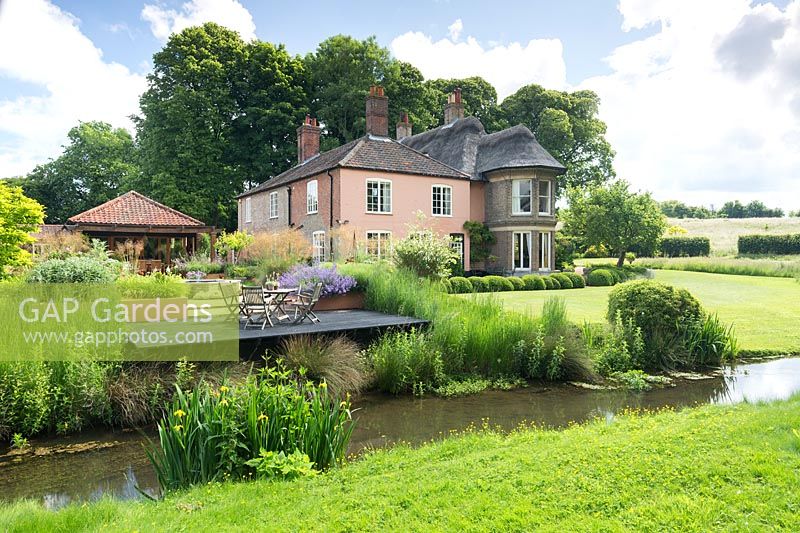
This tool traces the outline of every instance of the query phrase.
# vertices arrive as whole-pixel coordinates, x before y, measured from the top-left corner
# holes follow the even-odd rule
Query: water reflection
[[[678,408],[708,403],[729,403],[783,399],[800,390],[800,359],[783,359],[725,369],[720,375],[708,379],[682,381],[678,387],[657,389],[644,393],[585,390],[566,385],[545,385],[510,391],[493,391],[457,399],[391,397],[383,395],[367,395],[359,400],[355,417],[357,421],[349,452],[357,452],[367,447],[379,447],[402,441],[416,444],[445,436],[452,431],[461,431],[471,425],[480,426],[485,422],[509,430],[523,423],[562,428],[570,423],[599,418],[611,423],[617,414],[628,409],[655,410],[667,407]],[[0,499],[11,500],[23,497],[40,499],[49,508],[55,509],[73,502],[93,501],[108,495],[123,499],[141,498],[137,486],[152,496],[158,495],[157,480],[143,450],[144,436],[133,432],[104,432],[35,442],[35,446],[54,446],[92,441],[115,442],[113,447],[82,453],[27,457],[0,456]]]

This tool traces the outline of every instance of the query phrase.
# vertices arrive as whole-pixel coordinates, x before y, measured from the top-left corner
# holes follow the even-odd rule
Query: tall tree
[[[437,125],[443,124],[444,117],[443,110],[447,99],[447,95],[457,88],[461,88],[466,116],[473,116],[479,119],[489,133],[499,131],[507,126],[497,102],[498,98],[496,90],[491,84],[481,77],[476,76],[462,79],[440,79],[430,80],[425,83],[436,93],[434,103],[435,107],[432,111],[438,120]]]
[[[44,220],[44,211],[42,205],[35,200],[24,195],[22,188],[8,185],[0,180],[0,279],[7,277],[10,269],[27,264],[30,260],[30,254],[21,247],[33,241],[30,233],[35,232]]]
[[[417,68],[408,63],[400,61],[394,61],[390,66],[387,77],[384,82],[389,101],[390,135],[394,135],[393,128],[394,122],[399,120],[403,113],[408,113],[411,122],[415,133],[423,132],[438,125],[441,117],[444,103],[440,92],[426,83],[422,74]]]
[[[238,111],[232,123],[231,146],[227,152],[238,183],[257,184],[286,170],[297,162],[296,129],[302,122],[303,116],[308,112],[306,71],[300,58],[290,56],[282,45],[277,46],[266,42],[254,41],[246,45],[243,63],[239,68],[240,74],[235,80],[234,91]]]
[[[71,216],[109,200],[128,189],[138,176],[138,167],[136,163],[136,151],[132,137],[128,131],[103,122],[84,122],[68,131],[69,144],[65,145],[62,155],[56,159],[36,167],[22,182],[26,194],[40,202],[46,209],[47,223],[63,223]]]
[[[654,252],[667,226],[666,219],[659,206],[649,193],[637,193],[630,191],[627,182],[620,180],[604,186],[595,186],[588,188],[571,188],[569,195],[569,209],[562,211],[561,217],[565,224],[564,231],[567,235],[574,236],[584,246],[604,246],[613,252],[618,259],[617,265],[621,267],[624,263],[626,252],[636,249],[646,253]]]
[[[598,118],[599,97],[592,91],[584,90],[571,93],[546,89],[536,84],[523,87],[503,101],[501,107],[505,121],[511,125],[522,123],[533,131],[541,145],[567,167],[565,185],[578,187],[606,182],[614,177],[613,161],[614,153],[605,137],[607,125]]]
[[[324,125],[327,137],[333,140],[333,145],[346,143],[364,134],[365,130],[364,103],[370,84],[385,84],[391,69],[398,69],[391,58],[388,50],[380,46],[374,36],[361,41],[349,36],[336,35],[320,43],[316,51],[306,56],[305,62],[311,81],[311,109]]]

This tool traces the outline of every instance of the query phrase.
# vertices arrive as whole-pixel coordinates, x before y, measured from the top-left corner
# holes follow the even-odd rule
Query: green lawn
[[[0,507],[0,522],[7,531],[303,531],[383,530],[388,531],[474,530],[617,531],[707,531],[800,530],[800,440],[791,430],[800,427],[800,397],[768,405],[711,406],[652,415],[618,417],[610,423],[605,420],[564,430],[526,430],[508,436],[478,432],[413,449],[403,447],[378,452],[329,474],[293,482],[255,482],[205,486],[173,496],[160,503],[107,501],[51,512],[30,501]]]
[[[686,288],[699,299],[707,309],[718,314],[725,323],[733,323],[742,349],[750,351],[769,350],[800,354],[800,283],[793,279],[713,274],[678,271],[655,271],[655,279],[672,285]],[[545,300],[553,296],[564,297],[570,317],[577,322],[588,321],[604,321],[608,294],[611,288],[599,287],[588,287],[584,289],[553,291],[520,291],[494,294],[507,308],[538,314]]]

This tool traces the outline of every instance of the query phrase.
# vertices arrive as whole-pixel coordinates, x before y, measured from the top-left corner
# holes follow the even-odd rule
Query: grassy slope
[[[734,324],[741,348],[745,350],[783,350],[793,353],[800,353],[800,329],[796,328],[800,320],[800,285],[794,279],[741,276],[674,271],[655,271],[655,278],[666,283],[686,288],[700,300],[707,309],[718,314],[724,322]],[[506,307],[539,314],[542,305],[548,298],[556,296],[565,298],[569,315],[575,321],[604,321],[609,288],[587,287],[586,289],[557,291],[522,291],[496,294]]]
[[[712,255],[729,255],[737,253],[737,246],[738,236],[742,234],[777,234],[800,233],[800,218],[779,218],[715,219],[669,219],[669,224],[680,226],[687,230],[689,236],[708,236],[711,241]]]
[[[376,453],[328,475],[289,483],[244,483],[202,487],[172,497],[161,503],[102,502],[52,513],[29,501],[0,507],[0,522],[11,531],[139,530],[154,531],[197,530],[395,530],[468,529],[577,531],[582,530],[749,530],[767,528],[800,529],[800,442],[790,430],[800,427],[800,398],[768,405],[711,406],[654,415],[618,417],[611,425],[603,421],[562,431],[523,431],[507,436],[479,432],[414,449],[402,447]]]

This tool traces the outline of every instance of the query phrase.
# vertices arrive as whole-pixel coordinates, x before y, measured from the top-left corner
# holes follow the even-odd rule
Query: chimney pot
[[[297,128],[298,163],[302,163],[319,154],[320,148],[320,144],[321,128],[318,126],[316,118],[312,118],[307,114],[303,124]]]
[[[372,85],[369,90],[369,94],[366,100],[366,130],[367,134],[384,137],[388,137],[388,98],[384,94],[384,89],[382,86]]]
[[[453,92],[448,95],[448,102],[444,110],[444,123],[449,124],[455,122],[456,120],[464,118],[464,105],[461,96],[461,88],[455,88]]]
[[[396,139],[399,141],[406,137],[410,137],[412,134],[412,125],[409,121],[408,113],[402,113],[400,120],[396,126]]]

